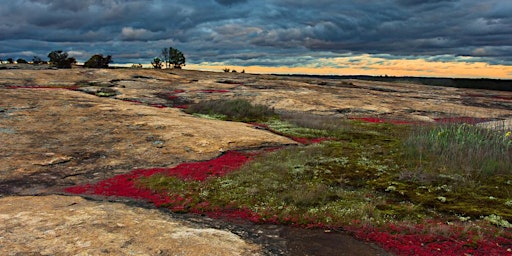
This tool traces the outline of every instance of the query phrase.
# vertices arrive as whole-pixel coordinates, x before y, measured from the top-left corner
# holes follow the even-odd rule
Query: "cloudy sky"
[[[186,1],[142,0],[0,0],[0,58],[23,58],[30,60],[35,56],[46,57],[50,51],[60,49],[66,51],[81,63],[96,53],[112,56],[115,63],[148,63],[159,54],[162,48],[172,46],[181,50],[186,55],[188,68],[219,70],[226,67],[257,73],[289,73],[399,75],[512,78],[512,0],[354,0],[350,1],[328,0],[190,0]]]

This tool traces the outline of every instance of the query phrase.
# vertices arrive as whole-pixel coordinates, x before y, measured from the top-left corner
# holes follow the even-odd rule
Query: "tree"
[[[25,59],[19,58],[15,61],[19,64],[27,64],[28,63]]]
[[[14,59],[12,58],[7,58],[7,62],[10,64],[14,64]]]
[[[161,69],[162,67],[162,60],[160,58],[156,57],[156,59],[155,57],[151,63],[155,69]]]
[[[168,68],[170,68],[170,64],[169,59],[170,61],[170,55],[169,48],[163,48],[161,52],[162,58],[164,59],[162,59],[165,63],[165,67]]]
[[[181,69],[183,65],[184,67],[185,65],[185,57],[182,52],[177,49],[170,47],[169,50],[169,60],[170,64],[172,67],[173,68]]]
[[[53,51],[48,54],[48,56],[50,60],[49,62],[54,66],[58,68],[71,68],[72,64],[76,63],[76,59],[71,57],[68,58],[68,54],[67,53],[62,51],[63,50],[56,50],[58,51]]]
[[[84,63],[84,67],[89,68],[108,68],[109,63],[112,63],[112,57],[109,55],[105,57],[101,54],[95,54],[88,60]]]

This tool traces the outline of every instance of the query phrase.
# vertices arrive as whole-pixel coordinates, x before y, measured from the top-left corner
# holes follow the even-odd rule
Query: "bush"
[[[156,59],[155,57],[151,63],[155,69],[161,69],[163,64],[162,60],[160,58],[156,57]]]
[[[191,106],[186,110],[189,113],[195,113],[215,116],[220,117],[220,119],[231,121],[252,122],[256,122],[265,121],[277,116],[275,112],[267,107],[262,105],[253,105],[245,99],[234,99],[232,100],[214,100],[202,102]]]
[[[24,59],[20,58],[15,61],[19,64],[27,64],[28,62]]]
[[[68,57],[68,53],[61,51],[63,50],[56,50],[58,51],[53,51],[48,54],[49,61],[52,66],[59,68],[71,68],[72,64],[76,63],[76,59],[72,57]]]
[[[109,55],[105,57],[104,56],[100,54],[95,54],[97,55],[93,55],[89,60],[84,63],[84,67],[89,68],[108,68],[108,64],[112,62],[112,57]]]

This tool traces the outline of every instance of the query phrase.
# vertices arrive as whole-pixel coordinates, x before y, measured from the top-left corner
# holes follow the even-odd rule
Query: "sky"
[[[115,64],[139,63],[148,64],[166,47],[174,47],[183,52],[186,58],[186,68],[222,71],[224,67],[252,73],[288,73],[344,75],[371,75],[489,78],[512,79],[512,0],[354,0],[350,1],[328,0],[192,0],[185,1],[141,0],[0,0],[0,58],[23,58],[30,61],[35,55],[47,60],[48,52],[61,49],[82,63],[95,54],[111,55]]]

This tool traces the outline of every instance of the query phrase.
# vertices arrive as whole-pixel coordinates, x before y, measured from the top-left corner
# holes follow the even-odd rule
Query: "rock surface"
[[[210,120],[193,117],[173,108],[203,100],[223,98],[243,98],[255,103],[269,106],[280,112],[294,112],[332,116],[336,118],[375,117],[432,123],[435,119],[462,116],[495,120],[503,120],[512,118],[512,92],[463,89],[412,84],[311,78],[283,77],[234,73],[219,73],[182,70],[112,69],[90,69],[52,70],[38,67],[42,70],[14,69],[0,69],[0,139],[2,147],[0,154],[0,255],[7,255],[150,255],[246,255],[266,253],[261,244],[273,242],[251,243],[230,232],[181,221],[159,211],[108,202],[87,201],[78,197],[57,196],[63,187],[94,182],[139,168],[154,167],[170,167],[183,162],[210,159],[228,150],[292,144],[291,140],[241,123]],[[269,233],[280,246],[274,254],[313,255],[331,254],[350,255],[385,255],[386,252],[342,234],[324,234],[281,227],[270,230],[249,230],[254,233]],[[45,195],[35,197],[21,195]]]
[[[131,207],[121,203],[101,202],[88,201],[80,197],[62,196],[49,196],[5,197],[0,199],[0,255],[158,255],[260,255],[261,247],[245,241],[238,236],[228,231],[209,228],[202,228],[186,222],[174,219],[158,210],[135,207]]]

